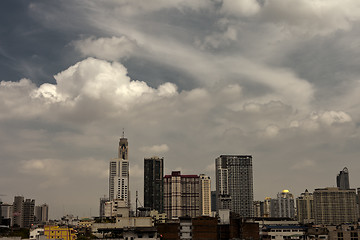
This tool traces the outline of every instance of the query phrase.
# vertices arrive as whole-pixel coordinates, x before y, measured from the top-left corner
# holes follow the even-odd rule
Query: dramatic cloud
[[[300,0],[295,3],[284,0],[254,0],[174,1],[156,0],[151,2],[119,0],[101,1],[89,0],[48,2],[41,0],[29,3],[6,3],[11,11],[0,9],[4,22],[0,29],[8,34],[1,34],[0,65],[0,154],[1,163],[0,190],[9,197],[2,199],[10,203],[14,195],[20,194],[51,205],[50,216],[57,217],[70,213],[81,216],[97,215],[98,198],[108,193],[108,165],[111,158],[117,157],[118,140],[124,130],[129,141],[130,177],[131,197],[135,197],[137,191],[142,202],[143,158],[157,155],[165,158],[165,174],[170,174],[172,170],[180,170],[185,174],[210,174],[215,189],[214,159],[222,154],[253,154],[255,199],[272,196],[283,189],[288,189],[296,195],[307,189],[334,185],[336,174],[346,165],[349,169],[353,188],[360,179],[355,173],[360,171],[360,166],[357,162],[360,146],[360,103],[359,54],[358,41],[360,33],[360,3],[356,0],[335,1],[311,0]]]

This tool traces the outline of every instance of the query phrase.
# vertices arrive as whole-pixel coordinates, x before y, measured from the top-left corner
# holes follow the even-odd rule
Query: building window
[[[338,239],[339,240],[344,240],[343,237],[343,232],[339,232],[337,233]]]

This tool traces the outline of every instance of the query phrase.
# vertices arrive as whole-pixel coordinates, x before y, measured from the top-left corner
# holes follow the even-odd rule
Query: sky
[[[351,188],[359,186],[360,124],[360,2],[356,0],[299,0],[295,2],[284,0],[154,0],[150,1],[128,0],[37,0],[9,0],[0,2],[0,196],[4,202],[11,203],[15,194],[35,199],[37,204],[48,203],[50,208],[50,218],[58,218],[66,214],[82,217],[99,215],[99,198],[108,194],[108,167],[110,159],[117,157],[117,146],[123,130],[129,142],[130,182],[132,203],[138,190],[141,203],[143,192],[143,159],[152,156],[165,157],[165,175],[179,169],[183,174],[208,174],[215,190],[215,158],[224,154],[248,154],[253,155],[254,201],[274,196],[285,188],[297,196],[306,190],[336,186],[336,175],[346,166],[349,170]]]

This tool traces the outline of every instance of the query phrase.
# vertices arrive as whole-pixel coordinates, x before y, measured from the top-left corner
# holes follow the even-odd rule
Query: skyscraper
[[[118,199],[122,200],[126,202],[126,206],[129,206],[129,171],[128,148],[128,143],[127,139],[123,135],[119,142],[118,153],[118,158],[112,159],[110,160],[109,173],[109,197],[110,201],[115,200],[113,199]]]
[[[303,193],[296,199],[297,213],[297,220],[302,223],[304,224],[313,222],[314,220],[314,205],[313,194],[308,192],[307,188],[304,193]]]
[[[295,216],[295,206],[293,194],[290,193],[289,190],[283,190],[282,192],[277,194],[277,198],[275,199],[271,199],[271,208],[270,206],[271,212],[271,217],[279,217],[279,218],[283,217],[290,218],[294,218]]]
[[[184,216],[195,217],[201,215],[200,210],[200,184],[198,175],[181,175],[180,171],[173,171],[171,175],[166,175],[164,178],[164,210],[166,214],[169,219],[173,219],[178,218]]]
[[[216,180],[217,202],[217,210],[222,209],[227,209],[238,214],[242,217],[253,217],[253,182],[252,159],[252,155],[222,155],[215,160],[216,166]]]
[[[163,175],[164,177],[163,168],[163,164],[164,158],[160,158],[155,156],[156,157],[146,158],[144,160],[144,207],[148,207],[152,210],[156,210],[160,213],[164,213],[164,207],[163,203],[164,199],[164,188]]]
[[[333,187],[331,188],[315,189],[313,196],[314,196],[314,202],[315,222],[316,224],[335,225],[346,223],[355,223],[358,219],[357,202],[356,189],[343,190]]]
[[[350,189],[349,180],[349,173],[347,168],[345,166],[342,171],[338,174],[336,179],[337,181],[337,187],[342,190],[345,190]]]
[[[13,222],[12,220],[13,225],[16,225],[20,227],[23,227],[23,209],[24,197],[22,196],[16,196],[14,197],[13,208]]]
[[[33,199],[26,199],[23,204],[23,227],[28,228],[32,226],[30,225],[34,223],[34,216],[35,200]]]
[[[204,216],[210,216],[211,214],[211,182],[210,177],[203,174],[201,174],[199,175],[200,179],[200,197],[201,211],[201,215]]]

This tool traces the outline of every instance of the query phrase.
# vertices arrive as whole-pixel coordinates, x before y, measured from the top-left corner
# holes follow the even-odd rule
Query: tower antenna
[[[122,138],[124,138],[124,129],[123,127]]]

